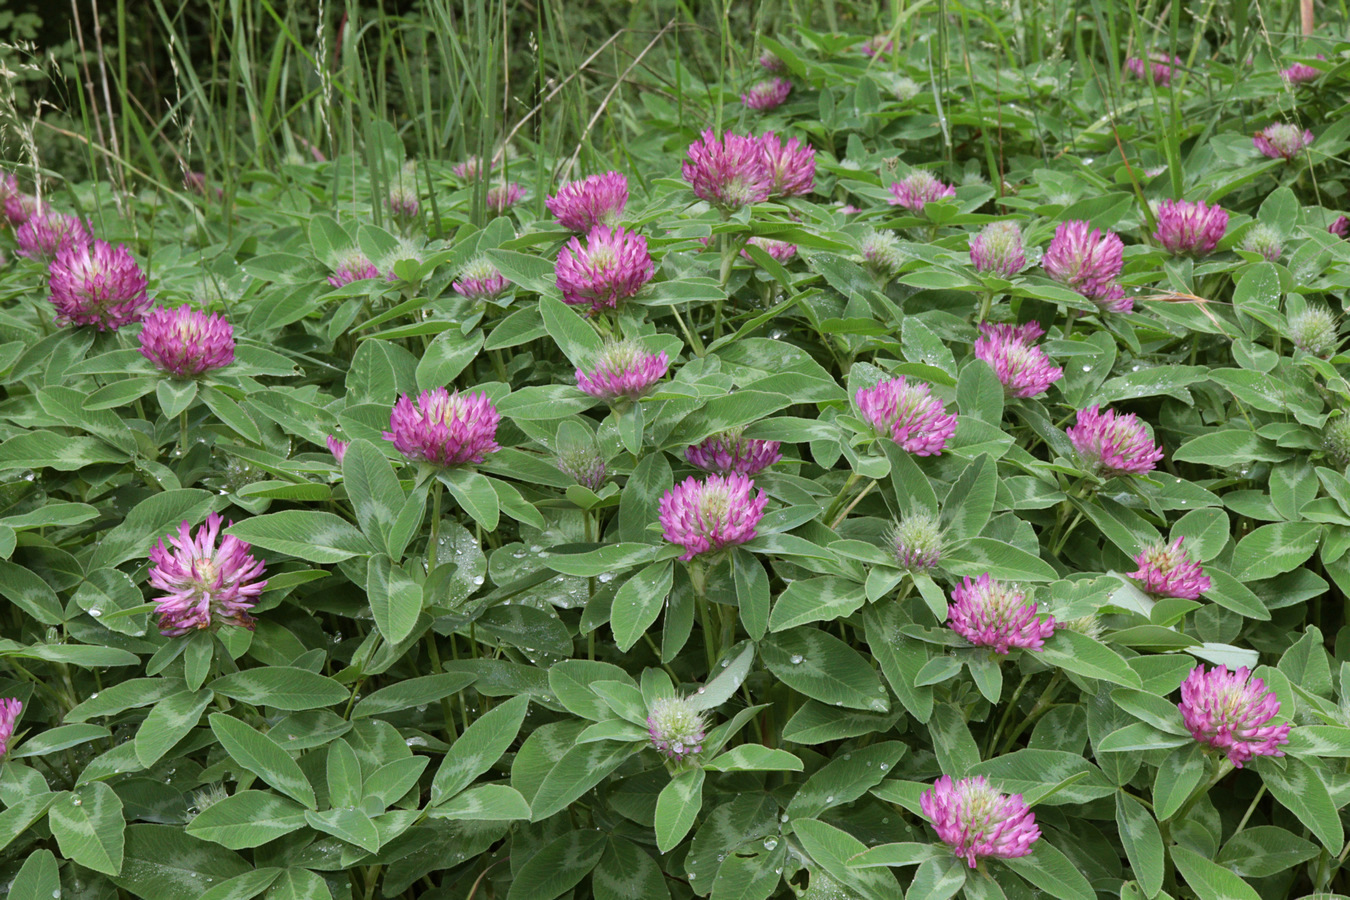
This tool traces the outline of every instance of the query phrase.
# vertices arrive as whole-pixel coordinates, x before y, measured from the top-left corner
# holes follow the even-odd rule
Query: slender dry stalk
[[[120,163],[122,156],[111,98],[105,53],[101,35],[101,29],[97,0],[90,0],[93,17],[93,24],[96,50],[101,79],[102,91],[106,110],[109,120],[109,128],[114,156]],[[119,164],[117,181],[123,192],[126,188],[124,172]],[[114,198],[120,212],[126,212],[122,207],[121,191],[114,193]]]

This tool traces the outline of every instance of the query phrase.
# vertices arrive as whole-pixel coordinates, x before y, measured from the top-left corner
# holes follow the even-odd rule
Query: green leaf
[[[1223,607],[1246,617],[1268,622],[1272,616],[1261,599],[1242,582],[1217,567],[1207,567],[1206,573],[1211,583],[1210,588],[1203,593],[1206,598]]]
[[[182,692],[171,696],[157,703],[138,729],[134,741],[136,755],[143,768],[149,768],[194,728],[200,719],[201,715],[214,696],[212,690],[199,690],[194,692]]]
[[[657,800],[655,815],[655,831],[658,849],[665,854],[679,844],[692,828],[703,803],[702,790],[706,774],[700,767],[679,772],[661,791]]]
[[[1175,814],[1200,783],[1205,773],[1205,758],[1200,743],[1191,742],[1172,751],[1164,759],[1156,773],[1153,792],[1154,814],[1161,823]]]
[[[36,469],[49,468],[65,472],[71,472],[104,463],[125,463],[128,457],[126,453],[101,440],[91,437],[62,435],[49,431],[40,430],[20,433],[0,442],[0,470],[22,468]]]
[[[1232,575],[1242,583],[1273,577],[1295,569],[1309,558],[1315,552],[1322,533],[1322,525],[1310,522],[1281,522],[1261,526],[1245,536],[1236,546],[1231,567]]]
[[[1141,888],[1148,897],[1155,897],[1162,888],[1164,873],[1164,846],[1159,828],[1151,813],[1138,801],[1121,791],[1116,798],[1116,821],[1123,845],[1135,877],[1139,882]]]
[[[163,415],[171,421],[177,418],[180,414],[188,409],[197,396],[199,386],[195,380],[182,381],[167,377],[161,379],[156,387],[156,395]]]
[[[253,545],[308,561],[322,564],[335,563],[358,555],[369,555],[375,551],[368,540],[348,522],[330,513],[308,510],[288,510],[282,512],[250,517],[227,529],[227,533]]]
[[[351,746],[340,738],[333,741],[328,745],[326,779],[330,804],[335,808],[340,807],[353,808],[360,804],[364,794],[361,767]]]
[[[1319,852],[1318,846],[1295,835],[1286,829],[1273,826],[1254,826],[1235,834],[1224,846],[1215,860],[1241,877],[1261,878],[1277,874],[1316,857]]]
[[[430,758],[422,756],[413,756],[388,762],[371,772],[365,780],[363,788],[363,802],[374,799],[385,809],[404,798],[416,784],[430,763]]]
[[[1237,875],[1225,868],[1180,845],[1171,847],[1171,855],[1178,871],[1200,900],[1260,900],[1258,893]]]
[[[477,355],[483,344],[483,332],[475,330],[465,337],[456,327],[439,334],[423,352],[417,366],[416,375],[418,390],[424,390],[449,385]]]
[[[946,900],[962,890],[968,881],[970,871],[963,860],[950,855],[945,855],[926,860],[920,864],[908,889],[906,895],[909,900]]]
[[[272,738],[225,714],[215,713],[209,717],[211,729],[225,750],[236,763],[261,778],[271,786],[311,809],[318,807],[312,786],[294,759]]]
[[[1327,849],[1338,854],[1345,843],[1344,833],[1337,807],[1318,771],[1301,759],[1290,757],[1284,760],[1282,768],[1267,757],[1258,757],[1256,767],[1270,793],[1312,831]]]
[[[804,765],[799,758],[786,750],[765,747],[757,744],[742,744],[718,756],[705,764],[705,768],[711,771],[804,771]]]
[[[858,652],[837,638],[810,627],[802,627],[770,636],[761,646],[761,656],[767,668],[785,684],[807,696],[828,704],[880,712],[890,711],[887,695],[876,674]]]
[[[717,670],[717,674],[695,693],[688,698],[691,707],[697,710],[710,709],[717,707],[731,698],[744,682],[749,673],[755,657],[755,645],[751,642],[743,642],[729,650],[724,656],[723,663]]]
[[[368,441],[358,438],[351,441],[344,455],[342,465],[343,482],[353,505],[360,529],[375,547],[388,549],[391,556],[395,555],[390,543],[390,534],[405,502],[404,492],[392,466],[380,450]]]
[[[944,555],[942,568],[954,575],[975,577],[987,573],[996,578],[1010,581],[1047,582],[1058,580],[1059,576],[1052,566],[1026,551],[1007,543],[990,538],[978,537],[969,540]]]
[[[982,455],[967,466],[943,499],[940,523],[949,539],[957,541],[977,537],[988,522],[995,504],[999,481],[996,462],[986,455]]]
[[[531,814],[530,807],[522,794],[514,788],[499,784],[480,784],[463,790],[442,804],[431,808],[429,815],[434,818],[463,821],[472,820],[497,821],[529,820]]]
[[[929,725],[929,729],[933,744],[933,750],[944,773],[962,775],[980,762],[980,754],[963,712],[951,703],[936,704]]]
[[[140,589],[127,574],[118,569],[104,568],[90,571],[85,580],[77,589],[73,598],[74,602],[110,630],[133,636],[142,636],[146,632],[147,615],[143,613],[132,615],[118,615],[144,606],[144,598]]]
[[[938,505],[936,495],[928,478],[923,473],[911,455],[903,450],[891,440],[879,442],[891,469],[890,479],[900,515],[905,515],[916,512],[938,513]]]
[[[602,856],[591,875],[591,887],[595,900],[669,900],[670,895],[661,870],[647,853],[630,841],[612,835]],[[757,900],[747,897],[742,900]]]
[[[401,566],[392,563],[389,557],[381,553],[373,556],[368,560],[366,586],[372,614],[380,631],[390,644],[399,644],[411,634],[423,609],[424,601],[423,586],[415,581]]]
[[[198,897],[207,880],[221,881],[239,876],[251,869],[236,853],[186,834],[180,827],[137,824],[127,828],[125,859],[121,874],[111,880],[132,896],[146,900],[184,900],[185,896]]]
[[[636,752],[637,748],[633,744],[612,742],[597,742],[575,746],[568,750],[546,775],[532,800],[532,821],[539,822],[565,808],[596,785]]]
[[[89,569],[112,568],[130,559],[145,557],[158,541],[178,531],[180,524],[185,521],[194,528],[203,521],[215,503],[215,498],[205,490],[183,489],[156,494],[137,504],[120,524],[101,537],[95,546],[89,565]]]
[[[454,672],[407,679],[377,690],[358,701],[351,715],[352,720],[373,716],[379,716],[404,709],[431,704],[459,691],[473,683],[477,677],[474,673]]]
[[[332,679],[300,668],[284,666],[270,666],[246,670],[224,676],[211,682],[209,688],[217,693],[255,705],[293,711],[319,708],[333,705],[347,700],[350,694],[345,687]]]
[[[276,867],[266,867],[245,873],[215,885],[199,896],[199,900],[249,900],[261,893],[277,881],[283,870]]]
[[[436,806],[458,793],[500,760],[515,739],[523,722],[529,703],[529,697],[521,694],[489,711],[464,730],[447,752],[433,780],[431,791],[431,805]]]
[[[332,894],[323,878],[308,869],[292,867],[284,870],[276,880],[267,894],[265,900],[332,900]]]
[[[1103,680],[1126,687],[1139,688],[1143,685],[1138,675],[1119,655],[1105,645],[1085,635],[1064,629],[1057,629],[1051,638],[1046,641],[1038,657],[1046,663],[1083,676]]]
[[[65,619],[61,603],[54,590],[37,575],[28,569],[11,562],[0,560],[0,595],[43,625],[54,626],[61,624]]]
[[[1050,805],[1081,804],[1112,795],[1116,788],[1097,767],[1077,753],[1039,748],[1025,748],[974,764],[969,770],[970,775],[984,775],[1003,792],[1022,794],[1028,805],[1046,804]]]
[[[848,863],[867,849],[864,844],[847,832],[827,823],[813,819],[792,820],[793,831],[808,854],[829,876],[866,900],[892,900],[902,894],[894,876],[886,868],[854,868]]]
[[[961,415],[973,416],[995,426],[1001,426],[1004,406],[1004,388],[991,366],[982,360],[971,359],[961,370],[958,376],[956,392],[957,406]]]
[[[61,897],[61,885],[59,867],[56,859],[50,850],[42,849],[30,853],[9,887],[8,900],[49,900]]]
[[[863,588],[852,581],[831,576],[793,581],[779,597],[769,617],[769,629],[773,632],[780,632],[797,626],[819,621],[829,621],[851,615],[865,603],[866,597]]]
[[[830,809],[848,804],[861,797],[887,777],[907,748],[899,742],[883,742],[854,750],[832,760],[811,775],[797,791],[787,808],[787,814],[793,818],[817,818]]]
[[[5,848],[47,812],[49,807],[60,798],[64,798],[68,803],[72,795],[68,792],[46,792],[25,797],[21,800],[0,812],[0,849]]]
[[[36,756],[42,756],[110,736],[110,730],[101,726],[85,724],[72,724],[43,731],[27,739],[18,747],[9,751],[5,759],[15,759]]]
[[[222,391],[211,388],[204,388],[201,392],[202,398],[210,410],[220,421],[245,440],[256,445],[262,444],[262,435],[257,425],[245,410],[236,402]]]
[[[371,853],[378,853],[381,843],[379,831],[368,815],[362,809],[348,808],[340,808],[321,811],[310,809],[305,811],[306,822],[312,827]]]
[[[1030,855],[1018,858],[1004,860],[1005,864],[1046,893],[1061,900],[1096,900],[1096,893],[1085,877],[1064,854],[1043,838],[1037,842]]]
[[[496,530],[500,516],[500,507],[497,493],[488,479],[474,470],[465,468],[453,468],[437,472],[437,478],[444,484],[461,508],[466,512],[486,531]]]
[[[917,673],[928,663],[928,651],[920,642],[893,639],[903,625],[908,624],[899,603],[869,605],[864,611],[863,618],[867,642],[873,656],[877,661],[888,683],[905,708],[918,720],[926,723],[932,714],[933,704],[933,692],[931,687],[916,686]]]
[[[571,831],[546,844],[520,867],[508,890],[507,900],[553,900],[576,886],[598,863],[606,847],[607,839],[605,832],[598,830]]]
[[[900,867],[919,864],[946,855],[939,847],[932,844],[912,842],[898,842],[875,846],[849,861],[851,866],[858,868],[881,867]]]
[[[652,563],[627,580],[619,589],[614,598],[611,613],[611,625],[619,651],[626,652],[638,641],[659,614],[673,585],[674,573],[672,560]]]
[[[593,327],[589,325],[572,309],[554,297],[544,296],[539,299],[539,306],[546,329],[572,365],[579,368],[587,368],[602,349],[603,343]]]
[[[749,637],[756,642],[762,640],[768,628],[770,593],[769,579],[762,564],[757,557],[740,547],[733,549],[733,576],[740,617]]]
[[[243,790],[209,806],[188,823],[185,831],[192,836],[216,843],[233,850],[251,848],[261,845],[305,826],[304,807],[288,799],[266,791]]]
[[[112,789],[102,781],[79,786],[74,792],[64,792],[52,805],[48,813],[48,822],[63,856],[93,870],[110,875],[120,874],[124,862],[125,826],[122,801]]]

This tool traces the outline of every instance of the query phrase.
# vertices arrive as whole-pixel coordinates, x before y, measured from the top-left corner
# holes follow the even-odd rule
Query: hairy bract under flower
[[[456,279],[452,284],[453,289],[462,296],[475,301],[490,301],[500,297],[510,288],[510,283],[491,262],[484,257],[478,257],[471,261],[460,270]]]

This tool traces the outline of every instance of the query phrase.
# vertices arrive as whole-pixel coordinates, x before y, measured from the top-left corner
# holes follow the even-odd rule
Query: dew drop
[[[82,799],[78,797],[73,798],[72,802],[74,806],[82,806]]]
[[[764,848],[769,851],[776,849],[778,842],[777,838],[770,836],[764,839],[763,844]]]
[[[1082,371],[1086,373],[1086,372],[1090,372],[1093,368],[1089,365],[1085,365],[1082,367]]]
[[[804,657],[799,654],[793,654],[790,658],[791,664],[795,665],[799,665],[804,661]]]
[[[825,800],[826,804],[830,804],[834,802],[835,798],[833,795],[828,795]]]
[[[94,617],[100,617],[104,612],[99,608],[96,607],[89,610],[89,614]]]

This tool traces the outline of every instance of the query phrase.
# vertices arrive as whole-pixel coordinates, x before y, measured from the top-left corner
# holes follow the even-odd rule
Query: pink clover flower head
[[[1139,569],[1127,576],[1137,581],[1144,592],[1159,598],[1168,597],[1195,600],[1211,587],[1211,580],[1203,572],[1201,565],[1192,559],[1182,548],[1184,538],[1178,537],[1173,543],[1159,542],[1145,548],[1133,558]]]
[[[773,182],[773,174],[766,160],[762,144],[758,139],[729,133],[718,136],[713,130],[708,130],[688,148],[688,158],[682,165],[682,175],[697,196],[726,213],[768,199]]]
[[[463,162],[452,167],[452,172],[460,179],[467,182],[478,181],[493,170],[490,162],[485,165],[481,158],[475,155],[471,155]]]
[[[486,393],[451,393],[444,387],[422,392],[415,402],[410,394],[401,395],[391,411],[390,430],[381,435],[410,461],[423,462],[440,467],[448,467],[471,463],[482,463],[487,455],[497,451],[496,432],[501,416]]]
[[[936,178],[932,173],[925,170],[914,170],[899,182],[893,183],[890,187],[892,197],[889,204],[900,206],[916,214],[920,214],[927,203],[955,196],[955,189]]]
[[[1163,455],[1162,449],[1152,441],[1142,422],[1133,413],[1119,414],[1112,410],[1099,411],[1097,404],[1077,412],[1077,424],[1067,429],[1067,434],[1077,453],[1083,467],[1103,478],[1131,474],[1143,474],[1154,469]]]
[[[934,568],[942,561],[943,539],[939,520],[932,514],[925,511],[912,513],[904,516],[894,524],[889,533],[889,542],[893,557],[900,568],[912,572],[924,572]]]
[[[1280,746],[1288,742],[1289,724],[1274,725],[1268,724],[1279,713],[1281,705],[1274,692],[1267,690],[1263,679],[1252,677],[1246,666],[1231,672],[1223,665],[1207,671],[1204,665],[1198,665],[1181,684],[1181,701],[1178,706],[1186,726],[1196,741],[1225,752],[1229,761],[1238,769],[1255,756],[1284,756]]]
[[[953,781],[950,776],[942,776],[920,798],[920,806],[942,841],[952,847],[958,857],[965,859],[972,870],[984,856],[1007,859],[1028,856],[1041,835],[1034,816],[1019,794],[1009,796],[996,791],[982,775]]]
[[[1174,255],[1206,256],[1213,251],[1223,236],[1227,226],[1229,214],[1219,206],[1209,206],[1203,202],[1163,200],[1158,207],[1158,228],[1152,235],[1163,247]]]
[[[647,723],[652,746],[665,757],[678,762],[702,752],[707,728],[707,721],[704,713],[694,708],[692,702],[685,697],[660,697],[651,703]]]
[[[1327,228],[1328,232],[1337,236],[1344,238],[1350,233],[1350,218],[1345,215],[1339,215]]]
[[[940,455],[956,428],[957,416],[948,414],[940,401],[930,395],[930,388],[927,384],[906,382],[904,375],[881,382],[872,388],[862,388],[857,391],[855,399],[861,414],[880,436],[892,438],[902,449],[919,456]]]
[[[1118,235],[1109,231],[1103,233],[1084,220],[1072,220],[1059,225],[1042,259],[1042,266],[1049,277],[1113,312],[1128,312],[1132,307],[1132,301],[1125,297],[1123,288],[1116,281],[1123,267],[1123,243]]]
[[[722,475],[737,474],[752,476],[782,459],[780,442],[747,438],[743,434],[743,429],[732,429],[708,437],[700,443],[686,448],[685,457],[690,464],[703,471]]]
[[[868,57],[873,57],[879,55],[888,55],[894,50],[894,42],[885,34],[875,36],[866,40],[859,48],[864,55]]]
[[[561,187],[556,195],[547,197],[544,204],[564,227],[585,235],[598,226],[613,228],[619,225],[629,196],[627,178],[619,172],[611,171],[601,175],[592,175],[580,181],[569,182]]]
[[[183,177],[183,186],[186,191],[203,196],[213,196],[217,199],[223,198],[225,192],[219,187],[209,187],[204,172],[186,172]]]
[[[264,564],[249,553],[252,546],[229,534],[218,540],[223,518],[212,512],[193,536],[189,521],[182,522],[178,534],[169,536],[169,548],[162,538],[148,556],[152,566],[149,576],[150,586],[165,595],[154,599],[161,634],[173,637],[222,624],[232,624],[252,630],[254,621],[248,613],[268,582],[259,578],[264,572]]]
[[[1285,81],[1294,86],[1315,81],[1321,76],[1320,70],[1304,63],[1297,63],[1280,71],[1281,76]]]
[[[664,351],[654,354],[648,353],[640,343],[634,340],[608,342],[597,357],[591,371],[576,370],[577,386],[586,394],[611,402],[625,402],[637,400],[663,377],[669,369],[669,358]]]
[[[525,188],[517,183],[512,182],[507,184],[492,187],[487,191],[485,201],[486,208],[498,216],[504,215],[506,211],[523,199],[526,193]]]
[[[701,554],[714,552],[752,540],[757,536],[756,527],[762,518],[768,498],[762,491],[752,497],[753,481],[743,474],[709,475],[703,482],[692,477],[666,491],[659,503],[659,517],[665,539],[684,548],[686,552],[679,558],[688,561]]]
[[[758,139],[771,182],[768,196],[773,199],[807,195],[813,192],[816,166],[814,146],[804,144],[795,137],[784,141],[773,132],[767,132]]]
[[[1174,67],[1180,67],[1183,63],[1179,57],[1156,51],[1149,54],[1148,60],[1138,57],[1127,58],[1125,65],[1127,70],[1137,78],[1146,80],[1151,79],[1152,83],[1164,87],[1169,86],[1174,74]]]
[[[1287,123],[1273,123],[1255,133],[1253,143],[1257,150],[1269,158],[1291,160],[1297,156],[1314,141],[1313,133],[1306,129],[1300,130],[1297,126]]]
[[[1258,222],[1248,229],[1244,236],[1241,248],[1246,251],[1258,254],[1268,261],[1273,262],[1278,261],[1282,254],[1282,243],[1280,233],[1270,225]]]
[[[957,633],[976,646],[991,647],[996,654],[1007,655],[1013,647],[1038,651],[1055,630],[1054,617],[1037,618],[1037,604],[1028,601],[1020,589],[994,579],[987,573],[973,581],[967,576],[952,592],[952,602],[949,613],[949,625]]]
[[[93,239],[84,224],[75,216],[49,212],[34,214],[16,229],[17,254],[45,264],[51,262],[61,249],[87,245]]]
[[[762,52],[758,59],[759,65],[767,71],[775,73],[785,71],[786,67],[785,63],[771,51],[766,50]]]
[[[470,261],[458,274],[457,279],[452,284],[453,289],[466,299],[488,301],[497,299],[508,290],[510,283],[491,262],[481,257]]]
[[[982,273],[990,272],[1007,277],[1012,277],[1022,270],[1026,264],[1023,236],[1016,222],[1010,221],[1000,221],[987,224],[981,232],[970,239],[970,260],[976,271]]]
[[[93,325],[101,331],[114,330],[142,319],[149,305],[146,277],[124,245],[112,246],[99,239],[90,244],[80,244],[62,248],[48,269],[51,300],[57,311],[57,318],[62,324]]]
[[[653,264],[644,236],[622,229],[599,226],[588,235],[584,246],[578,238],[573,238],[560,250],[555,267],[556,282],[565,302],[571,305],[591,307],[588,313],[592,315],[606,309],[616,308],[619,302],[634,297],[653,275]]]
[[[0,699],[0,758],[4,757],[9,749],[9,743],[12,738],[18,719],[23,707],[22,702],[15,698]]]
[[[326,443],[330,452],[339,466],[343,464],[346,452],[350,444],[350,441],[343,441],[332,435],[326,436]]]
[[[981,337],[974,343],[974,356],[992,366],[1008,397],[1025,398],[1034,397],[1044,392],[1064,374],[1062,368],[1053,365],[1040,348],[1032,343],[1044,333],[1042,327],[1034,321],[1020,326],[980,323]]]
[[[741,95],[742,104],[750,109],[758,111],[765,111],[773,109],[783,104],[790,94],[792,87],[791,82],[781,77],[776,77],[755,83]]]
[[[20,195],[20,190],[17,178],[14,174],[6,172],[0,171],[0,207],[12,197]]]
[[[10,225],[17,227],[24,224],[39,211],[40,205],[36,197],[20,193],[16,193],[4,198],[4,215]]]
[[[772,258],[780,263],[785,263],[797,254],[797,246],[788,242],[778,241],[762,237],[756,236],[748,239],[747,244],[761,248]],[[755,261],[744,248],[741,252],[742,257],[749,261]]]
[[[234,361],[235,339],[232,325],[218,314],[207,314],[186,305],[172,309],[155,307],[146,315],[140,335],[141,354],[159,370],[180,379],[194,378],[213,370],[228,366]]]
[[[334,266],[333,274],[328,277],[327,281],[333,288],[339,288],[357,281],[380,278],[379,269],[360,251],[353,248],[339,255]]]

